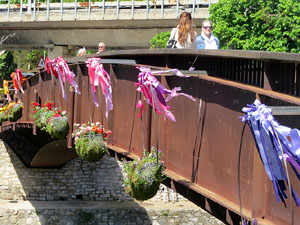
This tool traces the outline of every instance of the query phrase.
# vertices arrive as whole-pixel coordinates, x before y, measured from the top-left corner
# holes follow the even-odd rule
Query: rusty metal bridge
[[[92,101],[85,58],[69,58],[70,68],[77,76],[76,80],[82,93],[81,95],[75,95],[72,88],[68,87],[68,101],[63,100],[58,81],[45,71],[41,71],[27,80],[24,86],[24,94],[17,96],[24,104],[23,116],[21,120],[15,123],[3,123],[1,130],[2,139],[6,140],[29,167],[56,167],[76,156],[71,148],[72,144],[71,137],[61,143],[53,143],[33,125],[33,121],[29,116],[29,107],[32,102],[55,101],[56,105],[69,112],[70,124],[100,121],[113,132],[108,141],[109,153],[118,158],[135,158],[142,155],[142,144],[141,123],[143,124],[145,147],[158,146],[163,153],[168,178],[165,183],[186,197],[228,224],[239,224],[241,213],[248,218],[252,219],[256,218],[259,224],[290,224],[292,215],[295,221],[300,221],[300,210],[294,205],[293,214],[288,204],[286,209],[282,203],[277,203],[272,185],[265,172],[251,133],[247,127],[243,133],[243,124],[238,117],[243,115],[241,109],[248,104],[252,104],[256,98],[268,106],[300,106],[300,55],[296,54],[244,51],[163,49],[165,50],[133,50],[108,52],[101,55],[105,69],[111,75],[114,109],[106,119],[104,99],[99,90],[98,97],[103,107],[96,108]],[[135,66],[142,65],[156,69],[176,68],[190,77],[186,78],[168,75],[158,77],[161,83],[170,88],[180,86],[183,92],[191,95],[197,100],[193,102],[179,96],[170,103],[177,122],[166,121],[161,117],[155,116],[149,106],[145,108],[142,121],[137,118],[139,111],[135,105],[140,98],[135,85],[139,71]],[[284,115],[275,116],[281,125],[300,128],[300,118],[286,111]],[[300,191],[300,185],[295,176],[290,177],[295,190]],[[32,146],[33,137],[41,139],[41,146]],[[30,146],[23,151],[19,149],[23,142]],[[196,67],[194,71],[187,70],[192,66]]]

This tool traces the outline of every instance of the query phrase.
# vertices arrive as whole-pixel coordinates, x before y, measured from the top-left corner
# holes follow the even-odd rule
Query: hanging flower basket
[[[8,112],[3,111],[1,112],[0,113],[0,126],[3,124],[1,123],[8,120],[7,113]]]
[[[49,121],[47,125],[47,130],[51,136],[61,139],[61,138],[65,138],[68,135],[69,131],[68,117],[66,116],[53,116]]]
[[[142,159],[135,160],[128,162],[123,162],[122,168],[122,172],[124,177],[124,181],[125,191],[132,197],[138,200],[147,200],[155,196],[158,190],[163,178],[163,172],[165,168],[163,164],[160,159],[161,152],[152,148],[151,152],[146,154]]]
[[[15,122],[21,118],[22,116],[22,111],[24,107],[22,103],[18,102],[20,103],[16,103],[11,106],[8,110],[7,115],[9,121],[11,122]]]
[[[45,102],[47,103],[41,105],[38,103],[32,103],[31,110],[31,117],[35,119],[35,122],[37,126],[49,133],[52,137],[59,138],[64,138],[68,135],[69,131],[68,117],[66,111],[62,111],[58,108],[54,108],[54,103],[49,101]]]
[[[96,162],[103,158],[103,157],[106,153],[107,149],[106,145],[104,141],[106,141],[111,132],[110,130],[105,130],[101,124],[97,122],[98,123],[90,123],[79,125],[81,124],[73,124],[76,128],[74,132],[73,133],[73,137],[75,137],[75,148],[77,153],[79,157],[89,162]]]

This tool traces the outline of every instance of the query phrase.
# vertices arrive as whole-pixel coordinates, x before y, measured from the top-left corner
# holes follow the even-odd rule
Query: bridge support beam
[[[76,56],[76,50],[75,46],[70,45],[66,46],[62,46],[50,45],[51,46],[46,46],[47,50],[48,48],[48,57],[51,59],[56,58],[60,56],[65,57],[72,57]]]

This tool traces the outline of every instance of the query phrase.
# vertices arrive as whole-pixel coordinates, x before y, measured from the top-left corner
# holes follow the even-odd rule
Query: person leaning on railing
[[[170,35],[170,39],[174,39],[173,38],[177,41],[176,44],[176,48],[195,48],[195,37],[197,36],[197,32],[194,31],[194,27],[191,14],[192,13],[184,12],[180,15],[180,19],[179,24],[176,28],[173,28]]]
[[[199,49],[219,49],[219,39],[212,34],[212,22],[208,20],[204,20],[202,23],[202,30],[201,35],[196,37],[196,48]]]

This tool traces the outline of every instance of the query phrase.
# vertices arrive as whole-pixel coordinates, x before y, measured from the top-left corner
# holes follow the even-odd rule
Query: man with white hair
[[[104,42],[100,42],[98,45],[98,50],[97,54],[104,52],[106,50],[106,46]]]

